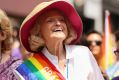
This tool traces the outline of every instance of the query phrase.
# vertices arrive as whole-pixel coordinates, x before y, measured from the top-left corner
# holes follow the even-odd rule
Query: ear
[[[2,41],[6,39],[6,35],[5,32],[0,32],[0,41]]]
[[[33,51],[37,51],[37,49],[45,44],[43,39],[40,37],[35,35],[31,35],[29,38],[29,42],[31,50]]]

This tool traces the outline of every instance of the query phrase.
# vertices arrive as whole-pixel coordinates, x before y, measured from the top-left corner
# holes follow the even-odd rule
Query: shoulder
[[[74,57],[74,58],[78,58],[79,59],[80,57],[80,61],[82,58],[82,60],[86,60],[90,61],[90,58],[93,58],[91,56],[92,54],[88,47],[84,46],[76,45],[67,45],[66,47],[67,53],[68,53]]]
[[[77,49],[84,50],[84,49],[88,50],[88,47],[80,45],[67,45],[65,46],[71,49]]]
[[[90,53],[90,51],[88,47],[79,45],[66,45],[66,47],[69,51],[70,49],[70,52],[77,54],[85,54]]]
[[[11,67],[12,69],[16,69],[21,63],[22,65],[23,60],[17,57],[15,57],[11,56],[11,58],[9,62],[11,63]]]
[[[75,49],[88,49],[88,47],[80,45],[66,45],[66,48]]]

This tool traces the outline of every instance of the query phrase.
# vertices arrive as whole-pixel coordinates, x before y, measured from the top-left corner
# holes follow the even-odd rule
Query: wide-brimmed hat
[[[77,38],[71,42],[73,43],[71,44],[77,43],[75,42],[79,41],[80,35],[81,37],[83,26],[82,28],[83,24],[82,26],[82,21],[80,17],[75,9],[72,4],[65,0],[52,0],[54,1],[44,2],[43,2],[37,5],[30,14],[26,17],[21,26],[20,31],[20,38],[21,42],[26,49],[31,52],[33,51],[31,50],[28,42],[28,36],[29,38],[31,28],[32,28],[36,21],[38,16],[42,14],[48,10],[50,9],[54,9],[54,8],[59,10],[63,12],[64,14],[69,20],[71,24],[77,35]]]

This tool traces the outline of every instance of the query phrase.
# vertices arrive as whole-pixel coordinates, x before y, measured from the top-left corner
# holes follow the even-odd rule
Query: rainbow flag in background
[[[19,73],[20,75],[21,77],[22,75],[22,80],[24,77],[24,80],[65,80],[65,79],[62,75],[50,61],[41,53],[37,53],[39,54],[35,54],[27,60],[16,69]]]
[[[113,51],[112,38],[112,33],[110,23],[110,15],[109,11],[106,10],[105,13],[105,25],[103,38],[102,45],[102,51],[103,53],[101,62],[101,66],[103,70],[107,70],[110,66],[111,68],[111,66],[114,62],[113,55]]]

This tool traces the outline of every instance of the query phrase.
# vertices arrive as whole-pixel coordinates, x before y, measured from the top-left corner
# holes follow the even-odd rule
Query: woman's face
[[[63,40],[61,41],[65,40],[68,35],[68,32],[66,23],[65,19],[66,20],[60,12],[55,10],[51,10],[51,11],[46,12],[48,13],[43,14],[39,20],[41,21],[39,21],[40,23],[40,33],[43,38],[45,41],[49,41],[53,39],[59,40]]]
[[[87,38],[87,42],[90,44],[88,46],[93,54],[96,55],[100,55],[101,51],[101,49],[102,37],[98,34],[94,34],[96,33],[92,34],[94,33],[90,34]]]

